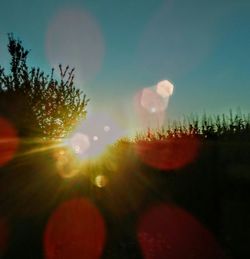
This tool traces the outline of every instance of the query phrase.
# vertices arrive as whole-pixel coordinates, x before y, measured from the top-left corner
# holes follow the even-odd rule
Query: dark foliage
[[[155,140],[163,140],[167,138],[171,138],[192,137],[197,137],[203,140],[207,139],[210,140],[222,140],[231,141],[234,139],[239,139],[241,140],[246,139],[250,140],[250,114],[246,115],[242,114],[240,110],[234,114],[231,109],[228,115],[223,114],[215,116],[208,116],[205,114],[200,118],[197,116],[191,116],[187,117],[181,122],[169,122],[167,127],[163,127],[162,129],[150,129],[145,133],[142,132],[136,135],[135,141],[146,140],[150,141]]]
[[[67,65],[65,69],[59,64],[60,78],[56,79],[54,75],[54,68],[48,76],[38,68],[30,67],[26,64],[29,51],[24,48],[21,41],[15,39],[11,33],[9,36],[8,50],[11,56],[10,69],[9,73],[0,65],[0,112],[13,119],[22,135],[39,135],[48,138],[56,138],[65,136],[74,126],[78,120],[86,116],[86,107],[89,100],[86,97],[80,90],[75,88],[74,83],[74,69],[70,69]]]

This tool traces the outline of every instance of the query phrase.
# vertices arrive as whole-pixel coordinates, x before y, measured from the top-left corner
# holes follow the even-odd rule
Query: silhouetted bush
[[[40,135],[47,138],[56,138],[65,136],[74,126],[78,120],[86,116],[86,107],[89,100],[86,97],[80,90],[75,88],[74,83],[74,69],[64,68],[59,64],[60,76],[57,80],[54,75],[54,68],[48,76],[39,68],[29,67],[27,63],[27,59],[29,51],[24,49],[20,40],[16,40],[11,33],[9,36],[8,50],[11,56],[10,69],[9,73],[0,65],[0,112],[10,117],[19,128],[23,135],[27,135],[28,132],[34,135]]]

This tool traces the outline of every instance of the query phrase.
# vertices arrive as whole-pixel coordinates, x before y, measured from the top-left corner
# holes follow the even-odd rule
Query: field
[[[148,131],[137,135],[135,139],[122,139],[108,148],[100,158],[77,165],[77,174],[73,177],[61,177],[59,163],[61,159],[55,156],[56,149],[45,152],[36,152],[31,155],[18,155],[9,163],[0,169],[1,225],[0,247],[3,258],[67,258],[84,258],[236,258],[250,258],[249,244],[250,240],[250,208],[249,204],[250,188],[250,165],[249,160],[250,138],[250,123],[249,116],[229,114],[212,118],[205,116],[201,119],[190,118],[184,123],[174,123],[165,129]],[[21,153],[32,148],[29,144],[23,143]],[[67,167],[68,173],[75,169],[76,163]],[[42,143],[31,149],[43,150]]]

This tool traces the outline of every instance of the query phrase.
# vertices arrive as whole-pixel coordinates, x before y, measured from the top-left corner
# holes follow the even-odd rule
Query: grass
[[[246,138],[250,139],[250,114],[242,114],[240,111],[234,114],[231,109],[228,115],[225,114],[213,116],[209,116],[205,114],[200,118],[200,117],[194,115],[186,117],[181,121],[176,121],[168,122],[167,126],[160,129],[148,129],[147,132],[142,132],[138,133],[133,141],[148,140],[146,141],[159,140],[163,140],[169,138],[179,138],[188,136],[192,137],[195,136],[201,139],[215,139],[226,140],[230,141],[230,139],[235,138],[239,139]]]
[[[0,207],[0,212],[4,215],[8,215],[13,232],[9,244],[9,249],[5,258],[27,258],[27,253],[32,258],[42,258],[43,252],[41,239],[48,220],[58,206],[66,201],[80,197],[88,199],[100,212],[106,224],[107,238],[102,258],[143,258],[136,234],[137,225],[141,217],[150,206],[156,206],[160,204],[174,204],[178,207],[190,213],[208,229],[212,232],[225,250],[233,258],[249,258],[250,227],[249,220],[250,212],[249,203],[250,187],[249,165],[250,116],[230,111],[228,115],[212,116],[188,116],[183,121],[170,123],[163,129],[149,129],[145,132],[140,133],[133,139],[124,138],[108,148],[106,152],[97,160],[89,163],[79,169],[80,173],[76,177],[63,179],[57,173],[58,169],[52,156],[42,153],[38,153],[18,168],[13,164],[6,168],[1,168],[0,187],[0,197],[3,202]],[[180,140],[183,138],[198,138],[201,145],[197,158],[181,168],[168,170],[160,170],[144,163],[135,147],[142,141],[146,141],[154,152],[155,143],[161,143],[166,144],[167,156],[172,146],[178,149],[175,140],[183,146],[187,147]],[[95,183],[97,176],[105,176],[104,186],[100,189]],[[182,157],[175,157],[172,150],[170,155],[178,159]]]

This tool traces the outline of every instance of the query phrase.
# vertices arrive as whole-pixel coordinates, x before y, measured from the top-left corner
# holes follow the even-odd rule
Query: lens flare
[[[153,89],[145,88],[144,88],[137,93],[134,98],[134,105],[136,117],[136,121],[139,125],[137,126],[144,128],[144,129],[149,127],[152,128],[158,128],[162,126],[164,122],[165,110],[167,104]]]
[[[65,64],[76,68],[75,75],[76,82],[81,85],[85,82],[94,77],[99,70],[100,69],[104,54],[104,40],[99,26],[94,16],[93,16],[85,10],[73,8],[66,8],[60,10],[53,18],[49,26],[46,37],[46,51],[49,62],[53,67],[57,67],[60,64]]]
[[[83,198],[67,201],[59,206],[49,219],[44,235],[44,243],[45,257],[46,259],[69,258],[79,259],[84,258],[100,258],[102,254],[105,242],[106,230],[104,221],[99,211],[89,200]]]
[[[96,170],[102,175],[102,170],[104,170],[107,178],[107,183],[104,190],[99,192],[101,195],[97,198],[99,198],[100,206],[111,216],[117,218],[128,218],[132,215],[137,214],[145,205],[145,200],[147,200],[148,194],[147,184],[145,183],[142,172],[140,171],[141,167],[138,163],[138,160],[133,158],[134,154],[132,148],[132,144],[128,142],[120,142],[111,148],[111,152],[107,153],[104,157],[103,162],[104,160],[103,166],[100,168],[97,167]]]
[[[106,186],[108,182],[108,180],[106,176],[102,175],[98,175],[97,177],[96,175],[95,181],[95,185],[100,188],[102,188]]]
[[[161,96],[164,98],[166,98],[172,95],[173,93],[174,87],[172,83],[171,83],[167,80],[162,80],[164,81],[160,81],[156,86],[156,92]]]
[[[185,258],[188,259],[196,258],[211,259],[221,259],[226,258],[223,251],[210,231],[209,231],[189,213],[182,209],[171,205],[162,204],[151,208],[141,217],[138,225],[137,234],[142,253],[144,258],[166,259],[164,258],[173,259]]]
[[[18,148],[19,144],[19,140],[18,135],[16,130],[8,120],[2,117],[0,117],[0,166],[3,166],[13,159]]]
[[[88,136],[84,134],[79,133],[75,133],[69,140],[69,144],[71,148],[72,148],[75,153],[76,154],[81,155],[85,153],[89,148],[90,146],[90,142]]]
[[[155,112],[159,111],[164,111],[166,107],[166,103],[165,103],[163,98],[156,93],[156,92],[149,88],[144,88],[142,91],[141,99],[140,101],[140,105],[149,112],[152,112],[152,109],[156,111]]]
[[[163,80],[159,82],[154,86],[144,88],[137,93],[134,99],[136,112],[139,118],[139,120],[143,127],[158,128],[160,128],[163,124],[169,101],[169,97],[173,94],[174,87],[172,83],[167,80]]]
[[[67,145],[72,149],[73,149],[75,154],[77,154],[78,158],[81,159],[95,158],[96,157],[103,153],[107,146],[112,144],[121,137],[122,137],[123,133],[119,126],[111,117],[104,113],[96,113],[90,115],[87,119],[81,122],[80,124],[65,143]]]
[[[93,139],[94,141],[98,141],[98,136],[94,136]]]
[[[105,132],[109,132],[110,131],[110,127],[109,126],[105,126],[104,129]]]
[[[148,165],[158,169],[165,170],[172,170],[181,168],[187,165],[192,162],[194,162],[198,155],[199,151],[199,147],[200,145],[198,139],[189,137],[183,137],[179,138],[169,138],[165,140],[144,141],[138,141],[135,145],[135,151],[143,162]]]
[[[63,149],[55,150],[53,155],[54,155],[56,167],[58,174],[63,178],[72,178],[78,175],[79,171],[80,171],[80,167],[75,158],[69,150]]]

